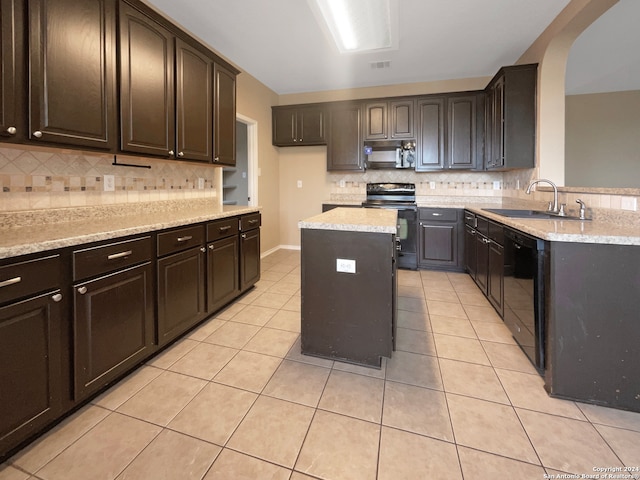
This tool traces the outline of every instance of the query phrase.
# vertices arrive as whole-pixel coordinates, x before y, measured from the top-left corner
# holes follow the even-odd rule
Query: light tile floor
[[[398,351],[377,370],[300,355],[300,252],[280,249],[263,260],[262,278],[257,287],[0,466],[0,480],[42,480],[283,479],[449,479],[482,480],[492,478],[543,479],[562,473],[594,475],[594,467],[640,467],[640,415],[547,397],[542,381],[468,275],[428,271],[399,271]]]

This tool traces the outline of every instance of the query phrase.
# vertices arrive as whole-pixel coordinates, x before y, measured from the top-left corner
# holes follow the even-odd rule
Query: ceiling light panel
[[[392,21],[391,0],[314,0],[339,50],[344,53],[378,50],[391,48],[393,44],[392,31]]]

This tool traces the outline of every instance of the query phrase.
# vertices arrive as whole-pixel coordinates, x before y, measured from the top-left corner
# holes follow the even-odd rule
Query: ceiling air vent
[[[370,62],[370,67],[375,70],[380,69],[386,69],[390,68],[392,62],[388,60],[386,61]]]

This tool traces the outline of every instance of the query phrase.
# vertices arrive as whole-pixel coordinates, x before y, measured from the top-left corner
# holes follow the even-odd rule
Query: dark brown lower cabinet
[[[261,219],[260,214],[251,214],[240,217],[240,243],[239,247],[240,253],[240,291],[243,292],[247,290],[260,279],[260,223]]]
[[[476,274],[474,279],[479,288],[486,296],[488,291],[488,273],[489,251],[489,239],[477,229],[475,237],[476,253]]]
[[[61,413],[61,327],[60,290],[55,290],[0,308],[0,458],[19,443],[25,440],[52,421]]]
[[[154,311],[153,307],[152,268],[150,262],[85,282],[74,285],[75,373],[75,400],[83,398],[96,391],[139,363],[151,353],[154,341]]]
[[[205,307],[205,248],[199,246],[169,256],[158,260],[157,274],[158,278],[158,345],[162,346],[174,339],[204,318],[206,314]]]
[[[504,252],[502,231],[502,227],[490,221],[489,227],[490,241],[488,245],[488,265],[487,274],[488,278],[487,287],[487,298],[501,317],[504,315],[504,304],[503,299],[504,293]]]
[[[458,209],[426,208],[420,208],[418,212],[419,225],[418,238],[418,262],[420,267],[449,270],[463,270],[463,249],[462,210]]]
[[[210,243],[207,248],[207,312],[213,312],[235,298],[239,292],[239,281],[238,277],[239,269],[238,265],[239,243],[238,236],[236,235]]]

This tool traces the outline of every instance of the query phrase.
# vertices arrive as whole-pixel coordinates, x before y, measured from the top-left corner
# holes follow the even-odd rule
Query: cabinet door
[[[476,167],[476,105],[477,101],[475,95],[460,97],[453,97],[448,99],[448,124],[447,135],[448,139],[447,160],[447,166],[451,169],[472,169]]]
[[[416,171],[423,171],[443,169],[445,161],[444,134],[445,125],[444,121],[445,115],[445,102],[444,98],[431,98],[427,99],[420,99],[417,103],[417,134]]]
[[[234,73],[227,69],[215,63],[214,71],[214,163],[235,166],[236,162],[235,152],[236,138],[236,77]]]
[[[30,0],[29,5],[30,29],[29,81],[30,97],[30,124],[29,137],[32,140],[106,149],[115,149],[117,141],[115,95],[115,18],[112,4],[106,0]]]
[[[398,139],[408,138],[409,139],[413,139],[415,135],[414,128],[414,100],[405,100],[401,101],[392,101],[389,105],[389,126],[391,138]]]
[[[234,299],[239,294],[239,281],[238,277],[239,269],[239,261],[238,257],[239,247],[238,235],[214,242],[208,245],[207,254],[207,312],[211,313],[218,309],[228,302]]]
[[[0,0],[0,25],[1,29],[0,36],[0,137],[14,137],[18,131],[19,127],[17,118],[18,112],[18,86],[17,69],[20,65],[15,62],[21,42],[16,42],[21,19],[20,15],[21,11],[16,6],[15,0]]]
[[[74,320],[75,396],[76,400],[83,398],[104,386],[134,366],[148,356],[153,346],[153,305],[152,274],[151,263],[141,265],[74,286]]]
[[[457,266],[457,232],[456,225],[442,222],[440,223],[427,223],[421,222],[420,227],[419,242],[420,246],[419,251],[419,260],[420,264],[426,266],[430,265]]]
[[[464,246],[465,264],[465,268],[468,274],[474,279],[476,275],[477,256],[476,249],[476,230],[469,225],[465,225]]]
[[[362,150],[363,146],[361,123],[361,109],[359,105],[355,103],[353,104],[345,104],[332,107],[329,112],[329,134],[327,148],[327,170],[332,171],[364,171],[363,154]]]
[[[203,253],[204,247],[197,247],[158,260],[158,345],[163,346],[204,318],[205,314],[205,257]]]
[[[61,294],[59,290],[0,308],[0,410],[0,457],[10,449],[36,432],[59,415],[61,400],[61,319],[60,306],[52,297]]]
[[[213,131],[212,127],[213,113],[212,62],[202,54],[181,40],[176,38],[176,113],[177,157],[181,159],[211,162],[213,156],[212,143]]]
[[[487,296],[489,300],[501,317],[504,313],[503,303],[504,267],[504,251],[503,247],[492,240],[488,247],[488,275]]]
[[[297,126],[298,141],[304,145],[317,145],[326,143],[325,137],[324,114],[324,110],[320,107],[312,106],[314,107],[303,107],[299,109],[297,117]]]
[[[488,166],[492,168],[499,168],[504,166],[504,77],[497,80],[492,89],[491,122],[491,157],[490,155]]]
[[[244,291],[248,289],[260,279],[260,229],[254,229],[241,233],[240,238],[240,290]]]
[[[365,140],[384,140],[388,138],[388,104],[385,102],[379,102],[377,103],[368,103],[364,105],[365,119]]]
[[[272,120],[272,143],[276,146],[284,146],[297,145],[298,143],[297,132],[297,107],[287,108],[278,107],[273,109]]]
[[[476,250],[476,274],[475,278],[476,283],[482,292],[487,295],[488,282],[489,254],[489,240],[484,236],[477,232],[475,236]]]
[[[119,58],[120,64],[120,98],[121,150],[130,152],[173,157],[175,150],[174,56],[174,38],[172,34],[149,18],[121,1],[120,6]]]

